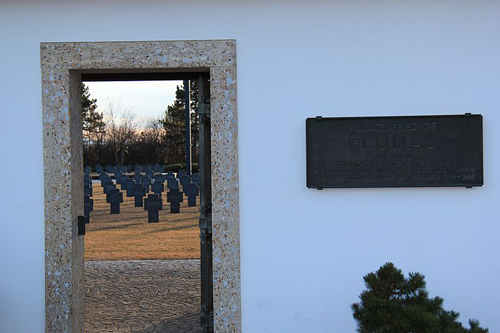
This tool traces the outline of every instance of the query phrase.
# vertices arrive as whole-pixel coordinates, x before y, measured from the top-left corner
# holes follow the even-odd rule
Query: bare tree
[[[140,140],[142,148],[142,152],[146,160],[151,159],[157,162],[165,163],[167,159],[167,151],[166,132],[159,120],[153,118],[149,118],[146,122],[145,126],[140,135]]]
[[[139,130],[141,126],[141,120],[129,109],[125,110],[111,102],[108,105],[106,114],[108,127],[107,140],[111,148],[115,154],[115,162],[123,166],[127,153],[129,152],[129,148],[138,140],[139,134]]]

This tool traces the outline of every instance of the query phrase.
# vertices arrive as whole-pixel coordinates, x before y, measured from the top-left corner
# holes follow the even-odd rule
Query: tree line
[[[91,97],[88,87],[83,82],[81,86],[82,98],[82,105],[84,164],[93,166],[97,164],[105,165],[152,164],[158,163],[167,164],[185,163],[185,89],[181,86],[177,86],[173,104],[167,106],[163,118],[157,119],[146,119],[139,117],[131,111],[110,103],[107,107],[105,112],[99,112],[97,106],[97,100]],[[196,112],[198,107],[198,90],[197,81],[190,81],[191,138],[192,162],[198,163],[199,134],[198,117]]]

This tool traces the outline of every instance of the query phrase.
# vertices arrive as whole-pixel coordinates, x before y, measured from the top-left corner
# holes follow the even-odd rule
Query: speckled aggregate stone
[[[53,43],[41,43],[41,54],[43,114],[45,206],[46,332],[83,332],[83,237],[77,235],[76,224],[78,215],[82,215],[83,207],[81,116],[78,91],[81,72],[96,73],[107,71],[180,71],[184,70],[209,71],[211,76],[212,158],[213,234],[214,306],[214,324],[217,332],[241,332],[240,270],[237,120],[236,54],[236,42],[232,40],[212,40],[206,41],[95,42]]]

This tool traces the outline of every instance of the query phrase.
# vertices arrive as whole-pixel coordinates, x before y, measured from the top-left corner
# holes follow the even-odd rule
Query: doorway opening
[[[83,174],[83,149],[81,107],[81,83],[83,78],[95,75],[102,77],[118,75],[125,81],[127,75],[186,75],[190,73],[209,73],[210,103],[205,110],[210,118],[210,160],[211,186],[204,187],[212,197],[211,216],[200,216],[200,227],[208,229],[212,220],[213,260],[206,263],[213,265],[213,277],[205,280],[213,284],[213,327],[217,332],[241,332],[240,285],[238,175],[236,79],[236,42],[231,40],[203,41],[106,42],[90,43],[41,43],[41,50],[44,151],[45,237],[46,289],[46,331],[83,332],[84,314],[84,286],[83,282],[84,262],[84,239],[80,217],[84,215]]]
[[[210,120],[206,105],[210,103],[209,86],[209,73],[183,73],[184,80],[178,81],[178,75],[166,74],[157,75],[127,74],[128,81],[121,81],[120,75],[82,75],[82,96],[84,183],[84,215],[86,224],[85,249],[85,330],[95,331],[100,330],[168,332],[193,331],[212,332],[213,328],[211,225],[205,223],[206,217],[211,218],[211,193],[204,188],[210,188]],[[170,97],[168,104],[164,98],[155,103],[159,93],[166,98],[167,92]],[[109,94],[115,95],[110,101]]]

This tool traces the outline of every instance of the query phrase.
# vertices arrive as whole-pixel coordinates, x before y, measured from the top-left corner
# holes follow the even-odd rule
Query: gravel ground
[[[122,260],[120,261],[85,261],[85,332],[91,332],[199,332],[200,282],[200,260]]]

